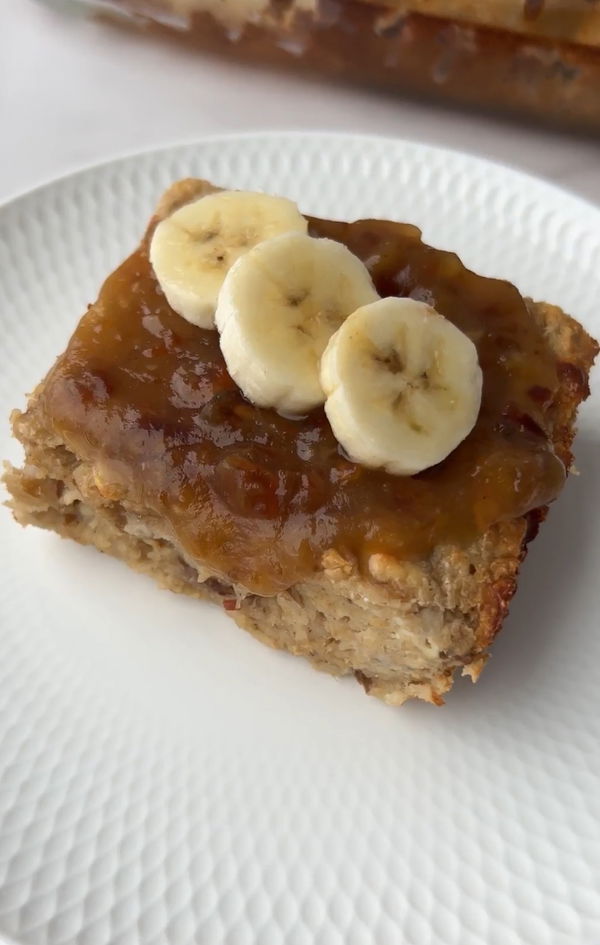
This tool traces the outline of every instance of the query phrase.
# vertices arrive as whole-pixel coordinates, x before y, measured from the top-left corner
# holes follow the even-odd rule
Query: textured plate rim
[[[23,200],[37,195],[45,190],[103,169],[128,163],[134,159],[164,154],[179,149],[209,146],[237,141],[261,141],[270,142],[278,138],[301,139],[324,139],[328,141],[342,141],[395,148],[411,148],[433,155],[488,168],[517,180],[524,185],[529,184],[546,191],[549,198],[569,203],[590,218],[590,222],[600,225],[600,206],[543,176],[532,174],[515,165],[498,161],[461,149],[423,142],[416,139],[385,135],[356,133],[344,131],[298,130],[269,130],[217,133],[180,139],[158,146],[153,145],[140,149],[127,149],[90,163],[76,164],[63,173],[43,179],[29,187],[9,195],[0,201],[0,213]]]

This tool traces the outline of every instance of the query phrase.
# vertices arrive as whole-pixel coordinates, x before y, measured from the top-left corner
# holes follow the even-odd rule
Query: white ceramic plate
[[[302,662],[264,648],[207,605],[166,593],[120,564],[48,534],[18,528],[3,509],[0,525],[0,930],[32,945],[160,945],[560,945],[594,945],[600,941],[600,402],[597,395],[582,412],[576,459],[582,475],[571,480],[532,549],[511,614],[478,687],[460,680],[443,710],[415,703],[396,711],[366,697],[358,685],[318,674]],[[5,420],[59,352],[104,275],[135,245],[159,192],[175,178],[196,174],[226,185],[277,191],[297,199],[305,210],[332,217],[383,216],[418,223],[431,243],[458,250],[468,265],[487,274],[511,278],[525,293],[561,304],[598,335],[600,328],[600,211],[539,181],[470,157],[399,141],[323,135],[280,135],[217,139],[116,161],[50,184],[0,210],[1,457],[17,458]]]

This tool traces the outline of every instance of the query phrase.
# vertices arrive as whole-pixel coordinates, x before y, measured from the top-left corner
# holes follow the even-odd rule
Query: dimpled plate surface
[[[366,697],[358,685],[318,674],[302,662],[262,647],[216,609],[163,591],[116,561],[34,529],[21,530],[2,509],[0,555],[0,932],[30,945],[184,945],[595,945],[600,942],[600,514],[600,406],[597,395],[582,411],[577,450],[578,478],[572,478],[531,551],[511,613],[478,687],[460,679],[443,710],[414,703],[396,711]],[[560,304],[600,333],[600,211],[544,183],[467,156],[400,141],[319,135],[232,136],[135,156],[84,171],[21,197],[0,209],[1,456],[19,458],[5,419],[59,353],[101,280],[136,243],[160,191],[177,178],[197,174],[224,185],[284,192],[308,211],[335,217],[379,216],[411,221],[436,245],[457,250],[468,265],[486,274],[508,277],[525,293]]]

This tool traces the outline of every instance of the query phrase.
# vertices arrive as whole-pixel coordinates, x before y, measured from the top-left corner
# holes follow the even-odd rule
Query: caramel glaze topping
[[[93,463],[107,494],[158,514],[188,555],[257,594],[271,595],[312,574],[326,548],[354,557],[363,568],[372,552],[386,552],[401,558],[423,559],[440,543],[469,544],[495,522],[521,515],[554,499],[564,482],[565,468],[553,451],[547,413],[558,387],[557,360],[517,290],[510,283],[479,277],[465,268],[456,255],[426,247],[413,226],[367,220],[348,224],[311,219],[310,233],[342,241],[367,264],[379,294],[409,296],[429,303],[463,330],[476,344],[484,378],[482,406],[477,425],[464,442],[442,463],[414,477],[397,477],[353,464],[336,441],[321,408],[302,418],[287,418],[247,402],[227,373],[216,332],[196,328],[171,311],[155,279],[147,256],[147,241],[106,280],[98,300],[84,316],[44,387],[42,406],[58,434],[77,455]]]

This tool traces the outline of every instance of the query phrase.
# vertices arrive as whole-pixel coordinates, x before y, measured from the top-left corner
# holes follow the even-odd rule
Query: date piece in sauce
[[[286,418],[247,403],[227,373],[215,331],[205,331],[187,323],[169,308],[149,266],[146,242],[106,280],[96,304],[84,316],[46,384],[43,406],[57,431],[79,456],[93,462],[118,493],[161,516],[188,554],[258,594],[273,594],[312,573],[328,547],[354,555],[363,566],[371,552],[389,552],[401,558],[423,558],[439,543],[470,543],[495,521],[518,516],[555,498],[566,474],[547,436],[545,412],[558,386],[556,360],[516,289],[508,283],[479,277],[463,267],[457,256],[427,247],[412,226],[366,220],[350,224],[310,220],[310,233],[342,241],[368,265],[379,294],[408,296],[427,301],[464,331],[476,343],[484,377],[482,408],[474,431],[443,463],[412,478],[396,477],[351,463],[337,443],[321,408],[301,419]]]

